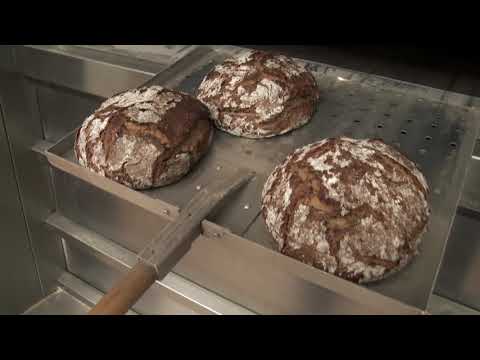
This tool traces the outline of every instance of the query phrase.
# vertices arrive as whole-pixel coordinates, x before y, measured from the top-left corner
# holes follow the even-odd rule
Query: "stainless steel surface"
[[[134,66],[137,62],[128,66],[114,64],[120,61],[118,56],[107,60],[104,53],[97,55],[98,60],[90,54],[88,50],[75,47],[53,46],[44,46],[26,47],[16,47],[16,54],[17,68],[26,76],[37,80],[46,82],[99,97],[107,97],[131,87],[144,83],[156,73],[164,70],[167,64],[157,63],[151,68],[144,70]]]
[[[26,225],[13,165],[8,138],[5,129],[2,113],[2,98],[0,97],[0,217],[0,314],[19,314],[34,302],[38,301],[42,296],[41,287],[33,254],[28,237]]]
[[[90,307],[59,287],[56,291],[50,294],[27,310],[23,315],[85,315],[88,311]]]
[[[199,187],[197,192],[181,211],[175,220],[168,223],[161,231],[138,255],[139,260],[155,269],[159,279],[161,279],[172,270],[172,269],[190,248],[192,243],[201,233],[201,224],[203,220],[213,212],[221,210],[222,204],[223,206],[230,196],[243,187],[253,176],[251,172],[240,169],[230,176],[214,179],[203,187]]]
[[[456,217],[445,255],[435,291],[437,294],[480,311],[480,291],[479,287],[480,281],[480,221],[477,213],[465,209],[461,209]]]
[[[12,154],[19,190],[27,225],[27,230],[36,262],[38,266],[42,288],[44,296],[57,288],[56,280],[61,275],[65,268],[62,244],[59,240],[51,237],[44,225],[44,221],[55,208],[55,201],[50,176],[50,169],[48,163],[40,158],[39,154],[31,150],[33,146],[43,139],[43,132],[38,112],[35,87],[32,82],[24,78],[21,74],[4,72],[0,71],[0,95],[5,118],[5,123],[11,146]]]
[[[144,60],[157,63],[158,62],[166,64],[170,64],[174,61],[185,56],[196,48],[196,46],[188,45],[81,45],[78,47],[86,48],[90,48],[95,50],[117,55],[123,56],[129,59],[135,59]]]
[[[480,173],[480,141],[477,140],[466,179],[459,210],[457,214],[439,275],[435,292],[441,295],[480,311],[480,272],[480,193],[479,189]]]
[[[92,187],[84,181],[63,172],[55,170],[54,175],[55,188],[57,195],[58,211],[68,218],[73,219],[78,223],[116,241],[129,250],[138,253],[167,223],[168,217],[175,212],[171,210],[166,213],[162,210],[155,213],[131,202],[123,201],[121,197],[117,197],[96,187]]]
[[[58,140],[73,129],[82,124],[86,117],[96,109],[102,100],[101,98],[65,88],[34,81],[40,121],[42,125],[44,137],[46,141],[54,142]]]
[[[58,214],[53,214],[48,220],[49,225],[59,236],[63,237],[67,255],[68,268],[71,273],[82,279],[101,291],[107,291],[118,278],[136,263],[136,255],[133,253],[87,229],[80,226]],[[252,312],[207,290],[171,272],[162,281],[158,281],[144,295],[134,307],[135,311],[142,314],[252,314]]]
[[[66,272],[58,279],[59,284],[62,289],[73,296],[80,301],[89,307],[89,309],[95,305],[101,298],[104,294],[96,289],[87,284],[83,281],[70,273]],[[134,311],[130,310],[125,315],[138,315]]]
[[[194,242],[191,250],[177,265],[174,271],[190,279],[194,278],[196,282],[209,289],[214,289],[221,294],[263,314],[422,314],[422,311],[367,289],[318,270],[286,256],[281,256],[266,247],[244,239],[227,231],[222,227],[207,221],[203,222],[204,235]]]
[[[196,47],[163,71],[159,73],[147,81],[143,86],[149,86],[153,84],[160,84],[165,87],[174,88],[181,81],[190,74],[209,61],[216,54],[207,47]]]
[[[90,310],[91,306],[97,302],[103,294],[70,273],[65,273],[59,280],[60,288],[25,311],[24,315],[84,315]],[[451,301],[440,296],[432,295],[428,308],[429,313],[433,315],[479,315],[479,312]],[[126,315],[136,315],[138,314],[130,310]]]
[[[248,186],[219,216],[210,220],[273,251],[271,245],[270,235],[266,232],[259,214],[259,195],[265,179],[273,167],[296,147],[328,136],[379,137],[388,143],[400,146],[401,150],[420,165],[432,188],[430,199],[432,210],[430,229],[423,242],[421,255],[406,269],[397,275],[380,283],[368,287],[370,289],[424,310],[428,302],[461,191],[468,160],[472,150],[477,127],[477,110],[467,107],[473,100],[466,96],[343,69],[323,64],[308,63],[309,68],[313,71],[324,95],[314,120],[308,125],[286,136],[260,141],[238,138],[219,132],[208,155],[191,174],[178,184],[142,194],[155,199],[160,199],[181,209],[199,187],[218,175],[219,168],[231,172],[231,164],[247,167],[257,172],[257,181]],[[94,178],[91,173],[75,164],[71,151],[55,153],[55,147],[50,155],[53,165],[85,181],[74,187],[76,194],[96,191],[84,186]],[[113,227],[117,234],[127,227],[126,223],[106,222],[99,232],[137,252],[153,232],[144,228],[134,244],[122,236],[111,236]],[[181,90],[192,92],[213,64],[207,64],[187,77],[178,86]],[[162,203],[146,202],[131,201],[152,212],[164,209]],[[214,61],[218,62],[236,49],[221,47],[215,51]],[[208,281],[211,289],[221,292],[226,283]],[[198,271],[188,274],[193,281],[207,281]],[[138,192],[125,190],[121,199],[139,197]],[[86,204],[83,208],[77,207],[76,211],[88,214],[93,205]],[[67,186],[63,186],[59,198],[69,196]],[[114,208],[122,207],[123,202],[116,198]],[[106,181],[102,190],[115,188]],[[222,268],[221,274],[228,274],[229,268]],[[56,147],[65,150],[65,146],[61,144]],[[63,161],[62,167],[58,166],[58,161]],[[105,219],[96,219],[103,224]],[[116,194],[114,189],[108,196]],[[75,220],[78,214],[71,214]]]
[[[135,87],[146,82],[155,75],[167,69],[183,58],[198,50],[195,46],[166,46],[157,45],[139,53],[136,45],[118,46],[78,46],[56,45],[44,45],[42,46],[26,46],[16,47],[16,65],[26,76],[63,87],[100,97],[108,97],[125,89]],[[135,52],[138,56],[132,56]]]
[[[473,309],[466,307],[442,297],[432,294],[428,307],[428,312],[433,315],[480,315],[480,312],[476,311]]]
[[[14,48],[13,46],[5,45],[1,46],[0,47],[0,70],[7,71],[14,71],[15,67]]]
[[[89,171],[79,165],[74,156],[72,148],[74,140],[74,131],[46,152],[48,159],[53,166],[61,172],[55,171],[55,189],[66,189],[59,198],[59,206],[64,213],[69,213],[75,217],[88,218],[86,224],[90,227],[92,222],[98,222],[97,219],[90,219],[92,212],[101,211],[99,226],[106,226],[106,231],[110,231],[111,223],[106,221],[104,217],[112,218],[116,214],[108,213],[101,209],[95,210],[96,204],[91,202],[89,194],[95,193],[97,196],[117,202],[117,198],[129,202],[129,207],[141,207],[150,213],[159,215],[167,220],[172,219],[178,215],[180,209],[198,192],[197,188],[204,186],[210,182],[213,177],[217,178],[228,176],[236,171],[236,163],[224,158],[226,149],[220,148],[215,145],[190,174],[182,179],[180,192],[177,185],[141,192],[135,191]],[[253,180],[232,197],[232,202],[226,205],[223,211],[208,218],[240,235],[258,215],[259,203],[258,196],[261,192],[267,174],[257,173]],[[142,240],[137,238],[135,247],[130,247],[131,238],[128,230],[119,225],[118,231],[114,230],[117,234],[109,237],[113,238],[126,246],[131,250],[137,252],[141,250]],[[121,206],[111,204],[110,208],[125,213]],[[89,187],[85,188],[85,183],[94,185],[95,188]],[[63,172],[74,175],[75,179],[62,173]],[[215,137],[220,138],[222,134],[217,133]],[[151,215],[141,214],[149,219]],[[154,234],[148,234],[148,241]],[[254,163],[250,161],[249,168]],[[249,205],[247,210],[244,205]],[[75,215],[71,214],[75,209]]]
[[[480,179],[480,140],[477,140],[470,164],[469,170],[465,181],[465,185],[460,204],[461,207],[468,209],[479,214],[480,216],[480,185],[479,187]]]
[[[103,294],[70,273],[66,272],[58,280],[59,286],[57,290],[43,298],[38,302],[34,304],[24,312],[24,315],[86,315],[93,305],[100,299]],[[132,311],[128,311],[125,315],[138,315]]]
[[[175,268],[174,272],[220,294],[225,297],[261,313],[273,314],[278,313],[373,313],[381,308],[388,312],[416,312],[399,305],[394,301],[383,303],[372,310],[340,298],[318,286],[315,276],[323,277],[328,275],[273,252],[269,249],[237,237],[231,237],[229,232],[223,227],[219,227],[208,221],[203,221],[204,236],[194,242],[191,249]],[[125,247],[133,253],[137,253],[155,236],[160,232],[165,224],[165,220],[140,207],[119,199],[66,173],[56,171],[56,186],[59,209],[66,216]],[[370,304],[386,300],[374,293],[362,297],[362,301],[368,300]],[[97,281],[103,282],[104,273],[92,265],[92,278],[96,273]],[[302,272],[298,276],[299,268],[311,276],[306,278]],[[277,267],[270,266],[273,261],[277,261]],[[298,301],[308,296],[309,301]],[[289,269],[293,261],[294,271]],[[64,180],[58,181],[59,176]],[[284,295],[278,297],[279,292]]]

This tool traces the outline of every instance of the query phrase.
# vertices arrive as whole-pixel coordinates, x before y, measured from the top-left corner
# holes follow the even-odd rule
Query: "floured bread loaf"
[[[216,66],[204,79],[198,89],[197,96],[210,110],[215,124],[218,128],[234,135],[252,138],[267,138],[286,133],[307,123],[314,113],[319,92],[315,79],[304,67],[288,57],[259,51],[247,51],[242,54],[225,60],[222,64]]]
[[[199,101],[187,94],[155,86],[126,91],[107,100],[90,116],[86,119],[77,134],[74,150],[80,164],[101,175],[136,189],[144,189],[167,185],[178,180],[188,173],[195,163],[206,153],[213,135],[213,127],[210,122],[208,109]]]
[[[369,282],[381,279],[404,267],[416,254],[422,236],[426,229],[430,211],[427,202],[428,186],[424,177],[412,162],[397,151],[379,140],[356,140],[348,138],[324,139],[298,149],[273,171],[265,183],[262,195],[262,210],[266,225],[282,253],[325,271],[355,282]]]

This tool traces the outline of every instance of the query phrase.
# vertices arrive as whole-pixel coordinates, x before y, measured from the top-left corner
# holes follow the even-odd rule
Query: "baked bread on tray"
[[[211,142],[214,130],[209,117],[209,111],[202,103],[190,95],[158,86],[150,86],[126,91],[108,99],[91,115],[86,119],[77,134],[74,149],[76,157],[81,165],[101,175],[135,189],[145,189],[167,185],[177,181],[187,174],[195,164],[207,151]]]
[[[267,138],[286,133],[308,123],[314,114],[319,95],[319,91],[314,77],[305,67],[288,57],[260,51],[248,51],[227,59],[207,74],[197,90],[197,97],[209,108],[216,127],[230,134],[250,138]]]
[[[298,149],[288,156],[284,162],[277,166],[266,181],[262,194],[262,211],[266,226],[276,243],[280,252],[322,270],[354,282],[366,283],[382,279],[403,268],[417,253],[422,236],[426,230],[430,211],[427,201],[429,189],[426,180],[415,164],[393,148],[376,139],[358,140],[342,137],[322,140]]]

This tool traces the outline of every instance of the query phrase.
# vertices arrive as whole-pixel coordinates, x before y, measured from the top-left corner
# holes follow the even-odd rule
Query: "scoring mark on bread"
[[[213,130],[209,120],[209,111],[201,102],[187,94],[157,86],[152,86],[126,91],[106,100],[92,115],[87,118],[77,134],[75,146],[75,154],[80,164],[99,174],[136,189],[143,189],[167,185],[176,181],[186,174],[195,163],[200,159],[210,146]]]
[[[426,199],[429,190],[425,179],[412,162],[393,149],[377,140],[357,140],[345,138],[323,140],[296,150],[281,164],[277,166],[268,179],[262,193],[262,208],[267,227],[283,253],[324,270],[354,281],[365,282],[378,280],[397,271],[407,264],[417,252],[421,237],[425,231],[430,211]]]
[[[306,124],[313,114],[318,98],[318,89],[314,78],[305,68],[294,60],[281,55],[275,55],[257,51],[246,51],[235,57],[229,58],[209,72],[200,85],[197,92],[197,96],[209,109],[216,126],[220,129],[235,135],[253,138],[265,138],[283,134]]]

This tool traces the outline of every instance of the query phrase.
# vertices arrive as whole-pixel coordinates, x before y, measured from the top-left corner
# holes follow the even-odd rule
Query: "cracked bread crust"
[[[251,138],[266,138],[283,134],[302,126],[309,122],[315,111],[317,101],[319,97],[319,92],[315,79],[309,71],[303,66],[292,59],[282,55],[276,55],[260,51],[246,51],[239,55],[225,60],[222,64],[218,65],[204,78],[197,91],[197,97],[210,109],[212,118],[218,128],[233,135]]]
[[[418,252],[418,247],[426,230],[430,212],[427,200],[429,189],[426,180],[414,163],[391,147],[377,139],[357,140],[343,137],[323,140],[298,149],[288,156],[284,162],[276,167],[267,180],[262,193],[262,212],[267,228],[272,235],[281,253],[335,275],[354,282],[365,283],[380,280],[403,268]]]
[[[101,175],[138,190],[168,185],[177,181],[187,174],[199,159],[207,152],[213,136],[213,127],[210,122],[208,109],[199,101],[188,94],[155,86],[125,91],[106,100],[95,112],[86,119],[77,133],[74,150],[77,159],[81,165]]]

